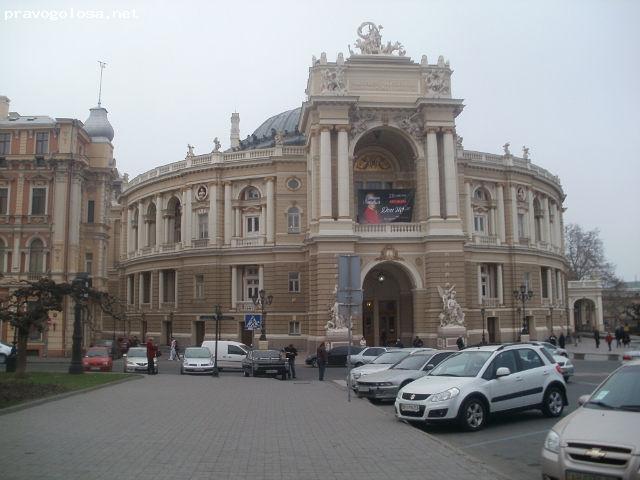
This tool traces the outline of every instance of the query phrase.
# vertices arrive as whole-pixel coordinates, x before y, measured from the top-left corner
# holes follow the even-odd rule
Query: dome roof
[[[109,122],[107,116],[107,109],[101,107],[90,108],[90,115],[84,124],[84,128],[93,142],[111,142],[114,137],[114,132],[113,128]]]
[[[285,145],[301,145],[305,143],[305,135],[298,131],[298,124],[301,113],[301,107],[298,108],[286,111],[273,116],[264,121],[255,131],[244,140],[240,141],[240,149],[245,150],[245,149],[268,148],[275,144],[274,135],[279,132],[283,132],[283,140]]]

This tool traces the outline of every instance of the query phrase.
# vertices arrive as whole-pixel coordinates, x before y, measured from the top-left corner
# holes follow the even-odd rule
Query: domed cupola
[[[114,130],[107,118],[107,109],[101,107],[90,108],[90,115],[84,124],[84,128],[85,130],[91,138],[92,142],[102,143],[111,142],[114,137]]]

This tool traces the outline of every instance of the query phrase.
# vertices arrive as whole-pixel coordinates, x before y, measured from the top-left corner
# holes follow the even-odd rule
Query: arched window
[[[42,240],[38,239],[34,239],[30,244],[29,249],[29,273],[44,273],[44,246]]]
[[[151,203],[147,210],[147,245],[151,247],[156,245],[156,207],[154,203]]]
[[[7,270],[7,250],[6,245],[3,239],[0,238],[0,272],[6,272]]]
[[[250,187],[245,190],[244,195],[244,200],[250,200],[259,199],[260,197],[260,193],[258,189],[254,187]]]
[[[542,228],[543,212],[538,198],[535,198],[533,203],[534,209],[534,213],[535,241],[539,242],[542,240],[541,233]]]
[[[166,218],[167,220],[166,239],[166,243],[169,244],[179,243],[181,240],[181,206],[180,202],[176,197],[172,197],[167,204],[167,210],[168,214]]]
[[[136,208],[133,213],[131,220],[132,243],[134,251],[137,251],[139,247],[138,242],[139,215],[139,210]]]
[[[287,217],[288,233],[300,233],[300,210],[296,207],[290,207],[287,213]]]

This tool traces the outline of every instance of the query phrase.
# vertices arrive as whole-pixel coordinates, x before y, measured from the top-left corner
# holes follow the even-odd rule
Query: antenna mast
[[[98,103],[98,107],[102,106],[101,105],[101,93],[102,81],[103,71],[107,64],[107,63],[100,61],[98,61],[100,68],[100,77],[99,86]]]

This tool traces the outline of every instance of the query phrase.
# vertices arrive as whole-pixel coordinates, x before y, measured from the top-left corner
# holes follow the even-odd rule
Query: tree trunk
[[[16,372],[15,376],[21,378],[26,377],[27,357],[28,332],[25,332],[20,329],[18,331],[17,355]]]

